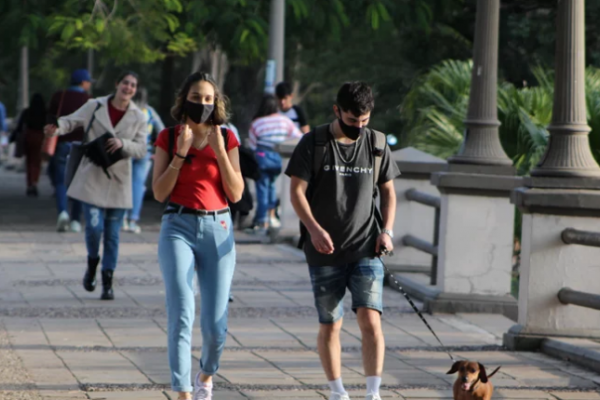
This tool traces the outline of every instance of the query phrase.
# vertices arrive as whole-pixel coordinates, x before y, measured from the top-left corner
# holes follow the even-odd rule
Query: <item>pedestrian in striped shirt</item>
[[[289,139],[302,137],[302,133],[296,126],[291,119],[278,113],[277,100],[273,95],[267,94],[263,98],[251,126],[249,134],[249,143],[251,148],[255,150],[256,159],[260,169],[260,177],[256,182],[257,207],[253,227],[249,229],[249,233],[266,234],[269,227],[274,228],[280,227],[280,223],[275,216],[275,210],[277,202],[277,196],[275,188],[275,180],[282,171],[282,161],[280,155],[274,149],[275,145]]]

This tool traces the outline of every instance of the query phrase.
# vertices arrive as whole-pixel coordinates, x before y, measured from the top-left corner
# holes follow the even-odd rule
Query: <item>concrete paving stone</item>
[[[295,338],[271,323],[263,320],[257,320],[239,319],[229,319],[229,328],[237,340],[245,347],[261,347],[266,346],[270,347],[293,348],[305,348]]]
[[[161,391],[142,391],[120,392],[106,392],[88,392],[89,399],[92,400],[166,400],[169,398]]]
[[[147,378],[154,384],[163,384],[170,385],[171,379],[168,357],[168,353],[166,351],[162,352],[142,352],[122,351],[122,354],[132,362],[136,367],[140,369]],[[194,361],[192,365],[197,364]]]
[[[284,329],[292,334],[299,339],[305,344],[310,347],[316,347],[316,343],[319,325],[317,317],[311,318],[297,318],[273,317],[272,320]],[[344,331],[342,331],[340,337],[341,342],[343,347],[356,347],[362,345],[360,340]],[[346,323],[356,323],[351,320]]]
[[[41,327],[40,323],[37,319],[21,318],[3,318],[2,321],[6,327],[12,346],[17,349],[30,349],[35,348],[42,349],[46,348],[49,349],[46,339]]]
[[[82,383],[92,384],[96,383],[111,384],[147,384],[151,382],[130,362],[117,353],[107,352],[71,352],[59,351],[57,353],[65,362],[71,371],[77,378]]]
[[[158,347],[162,348],[166,347],[167,335],[153,320],[134,320],[112,319],[101,319],[97,321],[112,342],[117,347]]]
[[[255,291],[246,291],[236,290],[234,295],[236,299],[240,299],[249,307],[263,307],[267,308],[272,307],[290,307],[290,308],[299,306],[300,305],[282,295],[276,292],[270,291],[263,291],[259,292]]]
[[[486,314],[464,313],[460,313],[455,316],[462,319],[463,319],[491,333],[498,338],[502,338],[503,334],[507,332],[516,322],[505,316],[500,314]]]
[[[45,307],[51,304],[54,307],[67,307],[80,306],[81,302],[68,290],[62,286],[52,286],[50,287],[23,287],[19,289],[28,305],[34,307]]]
[[[40,321],[49,340],[51,345],[56,346],[66,346],[89,347],[97,346],[112,347],[113,345],[100,328],[96,320],[92,319],[42,319]]]
[[[38,388],[46,388],[49,390],[75,390],[79,388],[78,381],[72,374],[59,357],[51,350],[16,350],[16,353],[22,361],[24,367],[28,370],[32,380]]]
[[[600,399],[600,393],[596,392],[550,392],[550,396],[551,395],[560,400],[595,400]]]
[[[43,400],[86,400],[90,398],[85,393],[79,390],[65,391],[44,390],[39,392]]]
[[[252,400],[273,399],[273,398],[290,400],[299,399],[323,399],[325,398],[316,391],[308,390],[304,391],[298,390],[293,391],[242,391],[248,398]]]
[[[401,390],[395,390],[398,394],[405,398],[410,399],[452,399],[453,395],[452,390],[444,390],[422,389],[405,389]]]

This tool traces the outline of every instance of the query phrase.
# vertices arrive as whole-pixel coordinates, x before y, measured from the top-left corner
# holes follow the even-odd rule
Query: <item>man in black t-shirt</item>
[[[331,390],[330,400],[350,400],[341,381],[341,347],[339,335],[342,325],[344,295],[347,287],[352,295],[352,310],[356,312],[363,343],[363,364],[367,381],[367,400],[378,400],[383,366],[385,346],[381,325],[382,300],[384,271],[382,263],[376,256],[383,247],[391,252],[396,201],[393,179],[400,174],[387,145],[383,150],[379,176],[374,178],[375,154],[373,132],[366,127],[375,104],[370,87],[361,82],[345,83],[339,91],[333,110],[338,119],[327,126],[319,127],[302,137],[291,158],[286,173],[291,179],[291,200],[295,210],[308,232],[304,247],[309,269],[320,325],[318,340],[318,350]],[[381,211],[384,226],[379,226],[375,216],[374,181],[381,195]],[[325,151],[316,152],[316,147],[325,144]],[[314,157],[323,155],[322,162],[316,163]],[[323,144],[321,137],[327,138]]]
[[[305,113],[301,107],[293,104],[293,92],[291,86],[286,82],[280,82],[276,87],[275,92],[278,102],[278,106],[280,114],[284,115],[291,119],[302,133],[307,133],[310,129]]]

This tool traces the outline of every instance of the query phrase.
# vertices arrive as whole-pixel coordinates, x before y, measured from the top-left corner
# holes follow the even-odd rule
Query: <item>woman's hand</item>
[[[222,151],[226,152],[223,136],[221,133],[221,127],[215,124],[211,129],[208,134],[208,143],[215,153],[217,154]]]
[[[107,140],[106,150],[111,154],[123,147],[123,142],[118,138],[111,138]]]
[[[50,124],[48,124],[44,126],[43,131],[45,136],[48,137],[52,137],[56,135],[57,129],[58,129],[56,125]]]
[[[177,140],[177,153],[183,157],[187,156],[188,152],[192,145],[193,141],[193,135],[192,131],[187,123],[182,130],[181,130]]]

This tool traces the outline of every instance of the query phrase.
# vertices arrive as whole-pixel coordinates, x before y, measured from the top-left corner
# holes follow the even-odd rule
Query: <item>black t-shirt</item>
[[[375,256],[375,247],[378,231],[375,216],[375,205],[373,199],[373,166],[374,160],[371,137],[373,133],[369,130],[367,134],[362,136],[353,144],[340,144],[332,138],[328,141],[320,171],[313,186],[311,180],[313,173],[313,156],[315,145],[315,133],[312,131],[304,135],[295,149],[285,172],[287,176],[295,176],[309,183],[309,202],[313,215],[318,223],[329,233],[334,245],[334,253],[330,255],[319,253],[314,247],[308,234],[304,246],[304,250],[309,266],[337,266],[355,262],[362,258]],[[397,177],[400,173],[396,164],[391,158],[391,150],[386,146],[382,159],[378,185],[382,184]]]
[[[304,126],[308,125],[306,115],[301,107],[297,105],[294,105],[286,111],[280,111],[280,114],[284,115],[291,119],[300,130]]]

